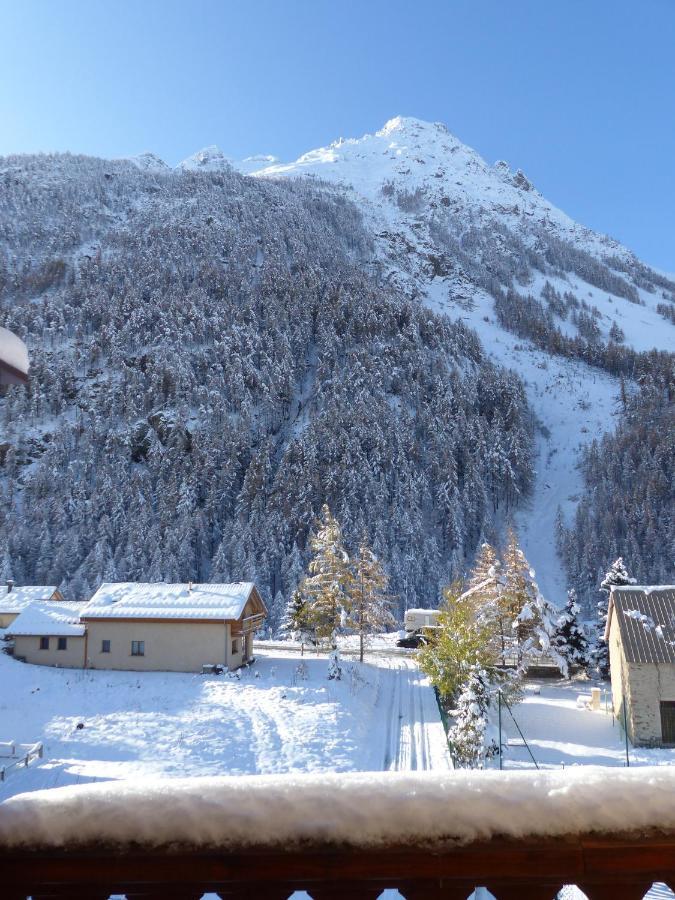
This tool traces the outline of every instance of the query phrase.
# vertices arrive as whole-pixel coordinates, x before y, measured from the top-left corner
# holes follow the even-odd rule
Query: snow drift
[[[452,773],[306,775],[226,777],[108,782],[20,794],[0,804],[0,847],[69,847],[100,842],[108,844],[140,844],[157,848],[180,845],[228,848],[299,845],[386,846],[451,841],[463,843],[500,836],[505,838],[550,837],[582,833],[621,834],[675,830],[675,771],[670,766],[611,771],[594,766],[575,770],[536,772],[459,771]]]

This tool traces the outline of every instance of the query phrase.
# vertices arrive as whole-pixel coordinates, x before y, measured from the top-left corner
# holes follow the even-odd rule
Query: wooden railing
[[[375,900],[385,888],[397,888],[406,900],[457,900],[468,897],[477,886],[485,886],[499,900],[552,900],[564,884],[575,884],[592,900],[640,900],[655,881],[675,884],[675,835],[634,839],[582,836],[536,841],[492,841],[461,846],[437,846],[424,849],[402,846],[373,850],[318,847],[290,850],[256,848],[250,851],[224,852],[176,848],[171,852],[152,852],[139,846],[120,848],[100,846],[81,847],[76,850],[0,852],[0,894],[4,900],[75,898],[103,900],[112,894],[125,895],[130,900],[197,900],[205,893],[216,893],[225,900],[284,900],[296,890],[306,890],[314,900]]]

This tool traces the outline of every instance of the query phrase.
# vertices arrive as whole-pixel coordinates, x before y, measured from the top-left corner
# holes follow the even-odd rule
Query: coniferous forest
[[[522,384],[515,375],[488,362],[473,331],[434,314],[383,280],[357,209],[337,191],[319,183],[254,180],[232,172],[167,174],[131,164],[64,155],[5,158],[0,176],[0,323],[26,338],[32,354],[29,388],[12,388],[0,402],[0,575],[23,583],[59,583],[70,597],[85,598],[104,580],[256,580],[265,599],[281,606],[296,588],[309,555],[309,532],[324,502],[337,515],[352,550],[364,534],[386,568],[399,603],[435,604],[442,586],[464,570],[482,538],[526,497],[532,474],[532,424]]]

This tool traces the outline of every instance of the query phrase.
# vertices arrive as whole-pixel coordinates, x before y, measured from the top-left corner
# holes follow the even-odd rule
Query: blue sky
[[[63,150],[116,157],[151,149],[172,164],[212,142],[234,158],[266,151],[287,160],[336,138],[372,132],[397,113],[441,122],[490,161],[502,158],[525,171],[544,194],[576,219],[623,240],[648,262],[675,273],[675,0],[304,0],[0,0],[0,153]]]

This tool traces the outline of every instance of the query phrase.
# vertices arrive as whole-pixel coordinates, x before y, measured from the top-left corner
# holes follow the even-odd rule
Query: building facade
[[[200,672],[205,665],[218,665],[234,670],[253,658],[253,634],[264,622],[266,609],[254,584],[241,582],[226,584],[194,584],[136,583],[104,584],[82,611],[81,620],[86,628],[86,667],[93,668],[151,671]]]
[[[85,629],[80,620],[80,612],[85,604],[65,602],[36,601],[27,606],[14,620],[7,630],[8,637],[12,639],[14,644],[13,657],[29,663],[69,668],[83,668],[85,660]]]
[[[610,597],[605,639],[608,643],[613,704],[614,713],[621,725],[626,727],[630,741],[636,746],[675,746],[675,586],[623,586],[613,588]]]

